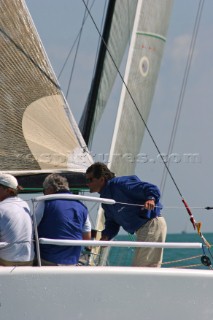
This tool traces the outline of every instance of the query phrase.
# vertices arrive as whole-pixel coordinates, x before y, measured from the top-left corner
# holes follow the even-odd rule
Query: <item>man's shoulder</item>
[[[75,200],[76,204],[83,207],[86,211],[88,210],[86,206],[87,205],[84,205],[81,201]]]
[[[87,208],[82,202],[78,200],[73,198],[71,199],[72,198],[68,199],[64,199],[56,198],[55,199],[51,199],[46,201],[45,203],[56,205],[61,205],[59,206],[63,205],[62,206],[66,204],[66,203],[70,203],[74,206],[84,207],[86,210]],[[63,195],[64,194],[69,194],[74,195],[70,192],[65,192],[67,193],[59,193]]]
[[[17,196],[13,196],[15,197],[9,197],[0,202],[3,205],[10,205],[19,204],[23,205],[28,206],[28,203],[24,200],[21,198]]]
[[[135,175],[130,175],[128,176],[119,176],[114,178],[110,180],[110,183],[114,184],[118,184],[120,183],[122,184],[127,182],[136,181],[142,181]]]

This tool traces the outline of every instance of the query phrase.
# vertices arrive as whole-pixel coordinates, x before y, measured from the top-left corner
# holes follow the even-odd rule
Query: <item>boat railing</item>
[[[163,242],[159,243],[155,242],[148,242],[126,241],[114,241],[86,240],[63,240],[55,239],[43,238],[39,238],[39,243],[42,244],[46,244],[64,246],[72,246],[105,247],[144,247],[165,248],[184,248],[197,249],[202,248],[203,244],[198,242],[199,243],[186,243],[170,242],[172,243]]]
[[[40,241],[38,235],[36,218],[35,213],[35,205],[40,201],[45,201],[57,199],[76,200],[83,201],[87,201],[91,202],[102,203],[112,205],[116,203],[116,201],[112,199],[87,196],[72,194],[51,194],[49,195],[40,196],[33,198],[32,197],[33,216],[33,220],[35,237],[36,251],[37,255],[38,265],[41,266],[40,247]],[[85,241],[83,245],[85,246]]]
[[[65,194],[54,194],[50,195],[40,196],[32,199],[33,207],[33,216],[35,236],[36,248],[38,264],[40,267],[41,265],[40,248],[40,244],[44,244],[64,246],[72,246],[93,247],[97,247],[101,248],[102,247],[106,248],[115,247],[127,247],[131,248],[142,247],[168,248],[182,248],[199,249],[203,247],[203,243],[171,243],[165,242],[161,243],[153,242],[148,242],[126,241],[111,241],[89,240],[68,240],[41,238],[38,237],[37,225],[36,221],[35,210],[35,203],[40,201],[44,201],[56,199],[76,200],[85,201],[90,201],[112,205],[116,203],[114,199],[105,199],[101,198],[70,194],[69,195]]]
[[[83,265],[97,265],[98,260],[98,265],[102,266],[108,264],[108,260],[105,256],[106,251],[111,247],[128,248],[128,249],[140,247],[153,247],[157,248],[178,249],[201,249],[203,245],[200,243],[191,243],[165,242],[161,243],[151,242],[124,241],[115,241],[85,240],[63,240],[44,238],[39,238],[39,243],[48,245],[69,246],[80,246],[83,248],[87,248],[86,254],[82,254],[82,258],[81,256],[79,262],[80,264],[83,259]],[[91,248],[95,249],[96,248],[102,249],[101,253],[97,254],[96,251],[92,251]],[[90,248],[89,253],[88,248]]]

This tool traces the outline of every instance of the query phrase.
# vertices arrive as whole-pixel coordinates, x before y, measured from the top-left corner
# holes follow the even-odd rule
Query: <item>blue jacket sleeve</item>
[[[144,201],[144,202],[151,199],[155,200],[156,204],[159,201],[160,197],[160,191],[158,187],[148,182],[144,182],[140,180],[137,176],[132,176],[131,180],[131,176],[127,183],[127,181],[123,181],[123,183],[120,183],[120,186],[123,190],[125,193],[125,189],[128,193],[128,196],[131,198],[136,200],[136,199]]]

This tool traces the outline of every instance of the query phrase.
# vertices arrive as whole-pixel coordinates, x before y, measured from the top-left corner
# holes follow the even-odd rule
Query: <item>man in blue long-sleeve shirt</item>
[[[157,186],[150,183],[141,181],[136,175],[129,176],[115,177],[115,174],[109,170],[107,166],[103,163],[97,162],[90,166],[86,172],[87,185],[89,186],[90,192],[98,192],[102,198],[110,198],[116,201],[116,205],[101,204],[104,210],[105,220],[105,228],[102,232],[101,240],[109,240],[113,238],[118,234],[120,227],[129,233],[137,235],[137,241],[150,242],[164,242],[166,238],[166,234],[167,228],[165,220],[161,215],[162,204],[159,202],[160,196],[160,192]],[[163,250],[162,248],[140,248],[136,249],[135,256],[133,262],[133,266],[153,267],[160,267],[162,262]]]

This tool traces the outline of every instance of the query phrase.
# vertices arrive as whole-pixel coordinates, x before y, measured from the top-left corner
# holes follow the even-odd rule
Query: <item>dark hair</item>
[[[106,181],[107,181],[115,177],[115,174],[109,170],[109,169],[105,164],[100,162],[97,162],[93,164],[86,170],[86,174],[91,173],[93,174],[93,177],[98,179],[102,177],[104,177]]]
[[[14,189],[10,187],[0,184],[1,187],[5,189],[8,189],[10,193],[11,198],[13,196],[17,196],[19,192],[20,191],[24,190],[22,189],[24,188],[18,185],[16,189]]]

